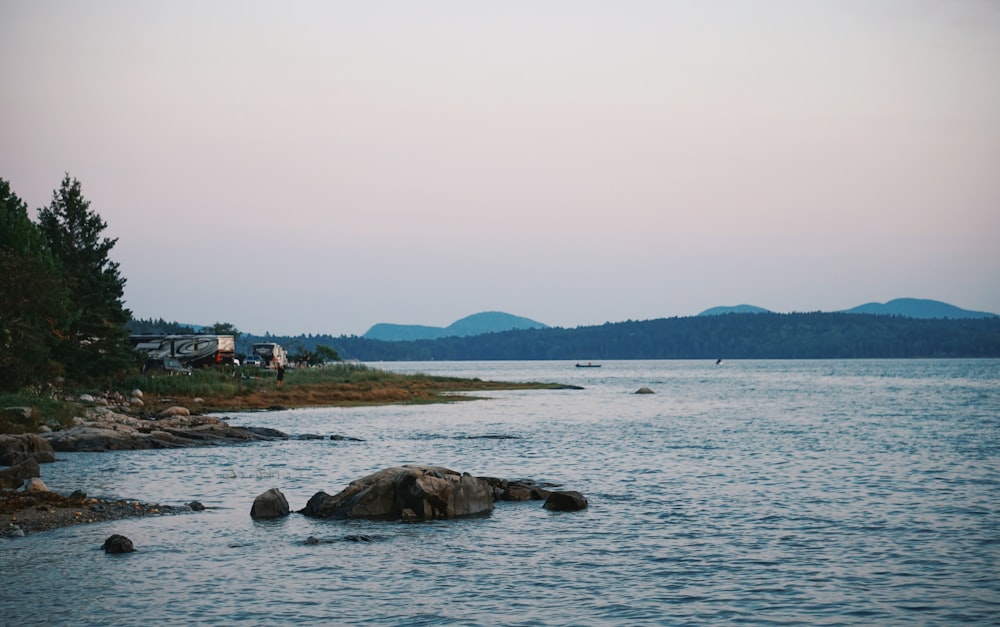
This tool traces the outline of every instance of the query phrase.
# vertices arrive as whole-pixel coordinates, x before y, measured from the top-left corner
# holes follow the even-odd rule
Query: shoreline
[[[122,396],[77,401],[80,417],[74,418],[70,426],[53,430],[46,427],[41,434],[54,448],[54,453],[71,451],[86,452],[204,446],[219,446],[252,440],[265,440],[288,435],[256,432],[252,429],[233,427],[217,415],[229,412],[272,411],[310,407],[339,407],[445,403],[484,399],[475,392],[530,389],[580,389],[570,385],[545,383],[515,383],[460,379],[429,379],[411,378],[405,386],[334,384],[290,385],[282,389],[261,390],[257,393],[237,396],[199,397],[177,394],[167,398],[126,399]],[[42,486],[0,490],[0,537],[12,538],[82,524],[95,524],[127,518],[188,513],[205,509],[200,503],[169,506],[129,499],[96,499],[77,492],[67,497],[48,490]]]
[[[205,508],[196,502],[181,506],[162,505],[127,499],[105,499],[89,498],[77,492],[67,497],[51,491],[24,492],[20,491],[1,491],[0,496],[0,536],[8,538],[22,537],[29,534],[43,532],[83,524],[96,524],[129,518],[191,513]]]

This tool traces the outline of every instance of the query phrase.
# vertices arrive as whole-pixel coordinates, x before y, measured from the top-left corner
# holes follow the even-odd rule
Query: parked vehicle
[[[235,358],[235,338],[231,335],[131,335],[130,340],[134,348],[145,351],[150,359],[163,359],[167,357],[176,358],[184,367],[197,367],[215,364],[232,364]]]
[[[168,374],[191,375],[192,371],[190,367],[183,366],[179,360],[173,357],[163,357],[161,358],[151,358],[146,361],[142,370],[144,374],[155,374],[158,372],[165,372]]]
[[[263,360],[260,356],[256,355],[248,355],[244,361],[244,366],[256,367],[258,368],[263,366]]]
[[[263,367],[270,369],[276,369],[279,365],[287,367],[288,363],[287,353],[281,345],[276,343],[254,343],[252,346],[252,353],[260,357],[263,362]]]

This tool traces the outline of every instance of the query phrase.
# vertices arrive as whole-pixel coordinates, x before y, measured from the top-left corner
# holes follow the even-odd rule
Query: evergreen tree
[[[125,279],[119,274],[119,265],[107,257],[117,240],[100,236],[107,225],[96,212],[90,211],[90,203],[83,197],[80,183],[67,174],[48,207],[39,210],[39,228],[63,275],[72,303],[63,340],[58,345],[54,356],[65,366],[67,376],[82,382],[108,381],[135,363],[125,326],[131,314],[124,306],[123,299]]]
[[[66,317],[68,301],[66,291],[53,259],[38,228],[28,217],[26,204],[13,193],[8,182],[0,178],[0,372],[6,373],[0,379],[0,390],[14,391],[33,384],[38,384],[60,373],[58,364],[51,358],[53,349],[62,336],[61,327]]]

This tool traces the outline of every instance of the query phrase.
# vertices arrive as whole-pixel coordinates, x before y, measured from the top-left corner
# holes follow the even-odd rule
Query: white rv
[[[253,343],[251,353],[260,357],[263,361],[263,367],[271,369],[276,369],[278,365],[287,366],[288,362],[287,352],[280,344],[264,342],[266,343]]]

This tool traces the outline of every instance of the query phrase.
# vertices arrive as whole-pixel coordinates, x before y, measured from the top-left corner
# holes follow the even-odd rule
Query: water
[[[888,361],[604,362],[602,368],[577,369],[567,362],[384,363],[384,369],[517,381],[536,380],[581,384],[584,390],[499,392],[484,400],[432,406],[316,409],[227,415],[233,424],[274,427],[295,434],[341,434],[365,441],[296,440],[188,450],[61,454],[59,462],[41,467],[50,489],[178,504],[198,500],[212,508],[207,512],[111,522],[0,540],[0,623],[15,625],[92,624],[216,624],[521,625],[846,624],[997,624],[1000,618],[1000,360]],[[421,523],[311,520],[296,514],[276,522],[254,522],[248,514],[255,495],[279,487],[297,510],[319,489],[334,494],[354,478],[401,463],[439,464],[474,474],[553,481],[586,494],[591,507],[578,513],[548,513],[537,503],[500,503],[490,517]],[[112,532],[131,537],[138,552],[108,557],[99,547]],[[633,394],[644,385],[657,394]]]

